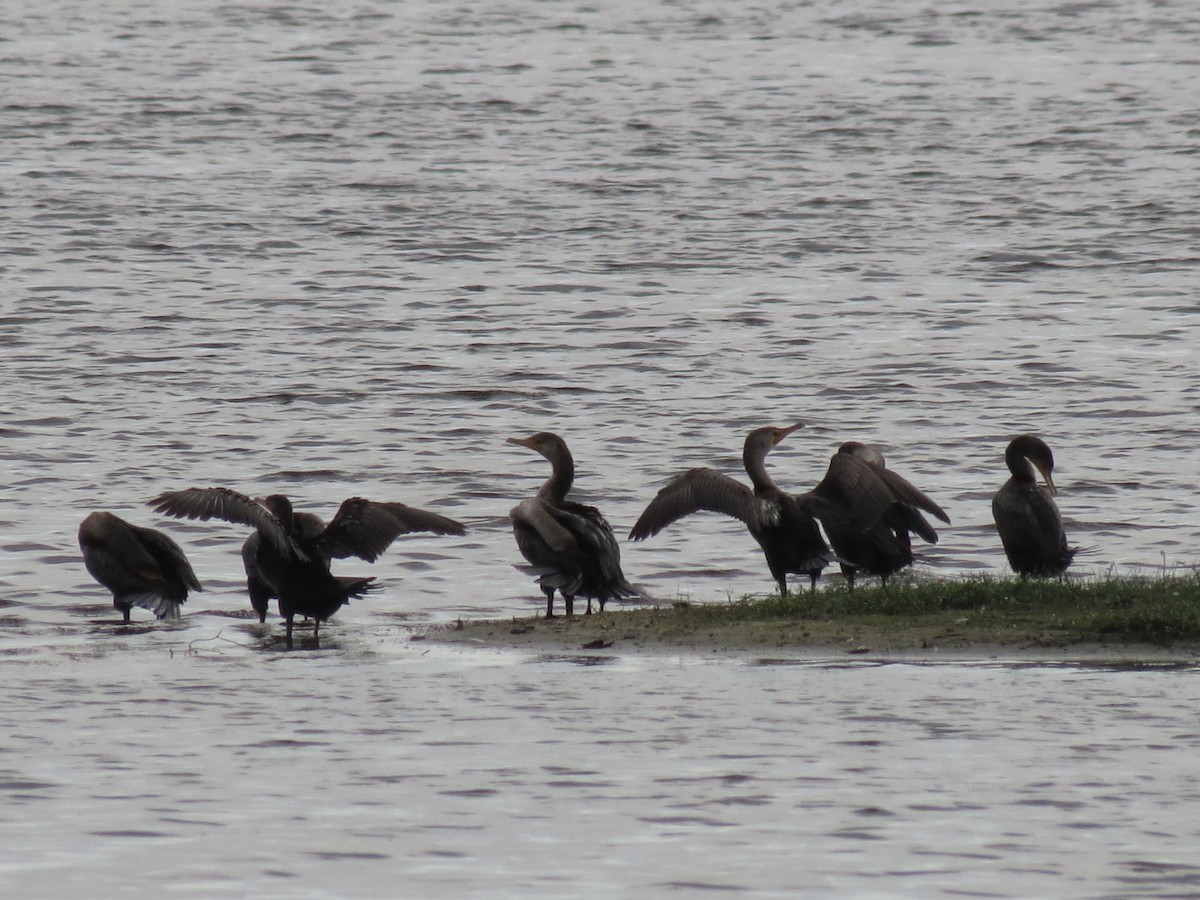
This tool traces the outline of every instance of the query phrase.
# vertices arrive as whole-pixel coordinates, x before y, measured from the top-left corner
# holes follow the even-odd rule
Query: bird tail
[[[181,612],[182,600],[171,599],[154,592],[142,592],[123,595],[117,598],[118,603],[141,608],[154,613],[157,619],[175,622],[181,620]]]
[[[378,589],[379,585],[375,584],[375,577],[369,577],[361,578],[340,576],[336,579],[342,591],[346,602],[351,598],[359,598],[364,596],[368,593]]]

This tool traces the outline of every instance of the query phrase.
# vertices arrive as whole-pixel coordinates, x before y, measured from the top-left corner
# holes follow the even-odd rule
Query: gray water
[[[106,892],[297,896],[641,894],[709,890],[732,894],[1106,896],[1197,894],[1193,670],[757,661],[753,659],[459,653],[409,641],[406,625],[536,612],[539,596],[518,562],[505,515],[545,477],[545,461],[503,439],[549,428],[567,437],[579,463],[578,496],[599,504],[622,535],[666,478],[696,464],[738,473],[741,441],[752,426],[806,422],[770,458],[781,485],[809,489],[841,440],[870,440],[954,517],[917,567],[921,578],[1006,572],[988,511],[1009,436],[1031,429],[1049,440],[1079,575],[1185,570],[1198,564],[1200,302],[1194,296],[1200,239],[1200,115],[1194,97],[1200,14],[1191,4],[541,3],[498,4],[0,4],[0,370],[7,400],[0,423],[0,649],[10,730],[0,746],[1,885],[28,895]],[[237,526],[155,519],[144,503],[162,490],[209,484],[290,494],[299,508],[328,515],[350,494],[433,507],[470,525],[468,538],[403,537],[374,567],[348,560],[337,571],[377,575],[385,589],[338,614],[320,651],[285,656],[246,615]],[[179,627],[117,625],[107,596],[82,570],[74,530],[92,508],[164,528],[183,544],[204,584]],[[623,552],[626,574],[656,599],[712,602],[772,587],[757,548],[735,521],[699,515]]]

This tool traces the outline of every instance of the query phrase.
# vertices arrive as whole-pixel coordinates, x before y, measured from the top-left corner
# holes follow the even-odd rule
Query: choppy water
[[[786,666],[624,659],[600,665],[435,652],[410,644],[396,623],[533,612],[538,596],[516,562],[505,512],[544,478],[545,462],[502,439],[550,428],[568,437],[580,466],[578,489],[624,531],[667,476],[700,463],[736,472],[744,432],[763,423],[807,422],[770,459],[781,484],[806,490],[842,439],[871,440],[954,517],[920,569],[935,576],[1004,570],[988,507],[1009,435],[1034,429],[1055,447],[1061,505],[1085,572],[1196,565],[1200,543],[1199,305],[1195,293],[1200,225],[1195,60],[1200,57],[1200,14],[1191,4],[1027,3],[572,4],[519,1],[502,4],[0,4],[0,371],[7,401],[0,423],[0,643],[13,727],[0,755],[10,795],[0,871],[11,886],[59,894],[95,884],[294,896],[449,889],[459,895],[661,892],[670,884],[743,892],[1068,894],[1116,896],[1192,891],[1193,672],[890,666]],[[338,615],[325,651],[280,660],[245,623],[236,527],[155,521],[143,503],[161,490],[195,484],[282,491],[326,516],[351,493],[432,507],[469,523],[468,539],[405,538],[372,569],[388,589]],[[183,629],[113,629],[111,606],[79,564],[74,529],[96,507],[167,529],[185,545],[207,589],[189,602]],[[624,553],[627,574],[655,596],[715,600],[771,587],[757,549],[733,522],[700,516]],[[961,735],[931,737],[928,723],[960,723]]]

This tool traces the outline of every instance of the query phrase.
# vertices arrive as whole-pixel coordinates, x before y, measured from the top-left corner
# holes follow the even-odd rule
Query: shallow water
[[[746,893],[1127,895],[1193,891],[1188,771],[1192,671],[935,666],[757,666],[735,661],[622,659],[599,664],[422,651],[398,625],[535,611],[540,600],[517,560],[505,514],[545,477],[545,461],[503,439],[548,428],[566,435],[579,462],[578,496],[600,505],[621,534],[668,476],[698,464],[735,473],[748,428],[805,421],[770,458],[783,486],[811,488],[841,440],[871,440],[954,517],[917,569],[924,578],[1005,571],[988,510],[1011,434],[1036,430],[1055,447],[1060,502],[1084,574],[1195,567],[1200,536],[1196,133],[1195,77],[1200,15],[1191,5],[827,3],[596,5],[518,1],[504,4],[203,4],[0,4],[0,347],[6,404],[0,424],[0,651],[9,684],[10,842],[0,858],[11,888],[62,894],[95,884],[149,892],[169,878],[190,893],[391,894],[398,874],[417,892],[548,894],[689,885]],[[378,575],[383,591],[340,612],[321,652],[286,658],[244,616],[238,527],[156,519],[143,504],[161,491],[196,484],[288,492],[300,508],[328,515],[350,494],[428,506],[469,523],[468,538],[405,537],[372,568],[350,560],[337,571]],[[97,507],[171,532],[185,547],[207,589],[189,601],[183,627],[115,627],[110,603],[80,565],[74,530]],[[623,552],[627,575],[656,598],[712,601],[772,587],[757,548],[736,522],[700,515]],[[933,739],[891,704],[924,703],[914,721],[966,719],[967,734]],[[883,728],[891,744],[854,743]]]
[[[0,781],[4,795],[2,885],[52,895],[148,891],[159,885],[184,896],[391,896],[396,892],[462,896],[653,896],[672,889],[752,896],[933,896],[1183,896],[1196,890],[1196,707],[1200,695],[1194,667],[1119,668],[990,664],[923,665],[708,658],[518,656],[437,648],[361,635],[320,653],[261,655],[218,641],[182,651],[159,634],[95,638],[86,651],[50,664],[6,664],[10,729]]]

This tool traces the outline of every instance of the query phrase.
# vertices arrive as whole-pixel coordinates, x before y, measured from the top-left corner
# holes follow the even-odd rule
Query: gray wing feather
[[[949,525],[950,519],[941,507],[923,492],[902,476],[889,469],[876,469],[876,473],[884,482],[900,502],[928,512]]]
[[[895,502],[892,492],[871,466],[848,454],[838,453],[832,457],[826,476],[814,491],[819,495],[843,504],[857,528],[865,531],[875,525]]]
[[[713,469],[701,467],[692,469],[676,477],[663,487],[642,513],[630,532],[631,540],[641,540],[652,536],[679,519],[701,510],[723,513],[738,519],[753,529],[760,527],[770,518],[766,505],[757,499],[747,486]]]
[[[400,533],[429,532],[439,535],[466,535],[466,527],[456,520],[425,510],[415,508],[399,502],[385,502],[375,504],[382,507],[395,517],[405,530]]]
[[[573,534],[557,520],[546,503],[538,498],[532,498],[519,504],[510,511],[510,517],[515,526],[524,526],[534,530],[553,551],[560,553],[569,553],[578,550],[578,544]]]
[[[419,523],[434,524],[433,519],[457,525],[448,519],[398,504],[379,503],[357,497],[344,500],[332,521],[314,542],[321,552],[329,557],[342,558],[354,556],[373,563],[399,535],[418,530],[435,530],[431,527],[421,527]],[[398,507],[408,512],[397,513]]]
[[[166,492],[151,500],[149,504],[158,513],[180,518],[207,520],[214,518],[232,523],[247,525],[256,529],[283,553],[306,556],[288,535],[281,522],[266,508],[249,497],[225,487],[209,488],[191,488],[180,491]]]

